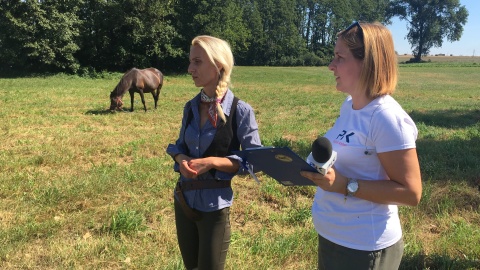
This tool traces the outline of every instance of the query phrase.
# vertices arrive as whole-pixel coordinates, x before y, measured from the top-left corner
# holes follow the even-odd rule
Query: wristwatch
[[[357,179],[353,178],[348,178],[347,189],[347,194],[351,196],[355,196],[356,192],[357,192],[359,187]]]

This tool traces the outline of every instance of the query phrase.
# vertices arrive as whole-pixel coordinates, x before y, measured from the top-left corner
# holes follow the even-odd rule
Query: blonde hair
[[[192,41],[192,47],[197,45],[204,49],[210,61],[216,68],[219,75],[219,79],[216,90],[216,98],[219,99],[223,97],[231,83],[231,74],[233,69],[234,63],[234,58],[229,44],[225,41],[221,39],[214,37],[206,35],[196,36]],[[217,103],[218,116],[226,123],[226,118],[224,113],[221,107],[220,103]]]
[[[359,85],[360,89],[365,89],[367,97],[373,98],[384,95],[393,93],[396,87],[398,78],[397,59],[394,47],[393,39],[391,33],[386,27],[379,23],[359,23],[360,27],[350,27],[345,30],[340,32],[337,36],[345,42],[355,58],[363,61],[362,71],[361,72]]]

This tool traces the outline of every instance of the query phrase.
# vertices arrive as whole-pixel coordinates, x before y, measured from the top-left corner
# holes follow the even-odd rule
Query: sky
[[[459,56],[480,56],[480,0],[460,0],[460,5],[465,6],[469,14],[467,19],[467,23],[463,26],[463,32],[459,41],[450,42],[445,39],[443,42],[442,47],[438,48],[432,47],[430,51],[430,55],[441,54]],[[400,55],[412,53],[411,47],[406,38],[408,32],[406,21],[401,21],[397,18],[393,18],[391,24],[387,26],[392,33],[396,50]]]

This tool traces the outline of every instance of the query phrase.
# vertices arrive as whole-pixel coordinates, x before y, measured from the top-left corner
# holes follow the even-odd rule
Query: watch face
[[[351,182],[350,184],[349,182],[347,189],[348,187],[349,192],[352,192],[353,193],[357,191],[358,187],[358,183],[356,182]]]

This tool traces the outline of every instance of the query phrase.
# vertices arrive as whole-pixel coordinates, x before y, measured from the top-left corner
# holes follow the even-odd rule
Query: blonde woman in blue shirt
[[[231,74],[234,64],[233,54],[228,43],[221,39],[210,36],[198,36],[193,39],[190,51],[188,71],[191,75],[196,87],[201,87],[201,91],[185,105],[179,137],[175,144],[168,145],[167,152],[175,161],[174,168],[180,175],[175,192],[174,206],[178,241],[184,264],[187,269],[211,270],[224,269],[226,257],[230,241],[230,229],[229,210],[233,200],[233,193],[230,180],[238,173],[245,173],[240,165],[241,159],[232,154],[233,150],[243,149],[261,146],[258,128],[252,107],[248,104],[236,98],[229,88]]]

